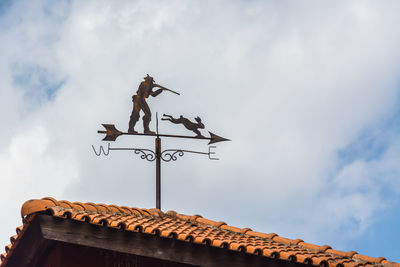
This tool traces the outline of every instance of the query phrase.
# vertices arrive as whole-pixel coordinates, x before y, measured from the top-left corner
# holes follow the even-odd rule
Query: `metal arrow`
[[[210,137],[196,136],[184,136],[180,135],[158,134],[152,134],[138,133],[122,132],[117,129],[116,129],[115,125],[111,124],[102,124],[106,131],[100,131],[99,129],[98,133],[106,134],[106,136],[101,140],[106,141],[114,141],[121,135],[133,135],[150,136],[165,137],[180,138],[197,139],[210,140],[208,144],[208,145],[219,142],[226,141],[232,141],[229,139],[227,139],[217,135],[209,131]]]

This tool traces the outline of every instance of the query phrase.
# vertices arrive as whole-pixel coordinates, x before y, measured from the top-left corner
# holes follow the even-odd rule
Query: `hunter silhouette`
[[[135,126],[140,117],[140,113],[141,109],[144,113],[143,120],[144,133],[149,134],[156,134],[149,129],[149,124],[151,120],[151,111],[145,99],[150,95],[154,97],[158,96],[162,91],[166,90],[174,93],[179,95],[179,93],[166,88],[155,83],[154,78],[148,75],[144,79],[140,84],[136,94],[132,96],[133,105],[133,109],[130,118],[128,132],[131,133],[138,133],[134,129]],[[161,88],[155,91],[151,90],[155,87]]]

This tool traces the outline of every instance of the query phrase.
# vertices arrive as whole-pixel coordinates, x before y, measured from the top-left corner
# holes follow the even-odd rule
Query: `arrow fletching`
[[[232,141],[229,139],[227,139],[219,136],[211,132],[209,132],[210,136],[210,143],[209,141],[208,145],[219,142],[226,141]]]
[[[119,135],[123,134],[123,133],[116,129],[115,125],[111,124],[102,124],[103,126],[106,130],[106,136],[101,140],[106,141],[115,141]]]

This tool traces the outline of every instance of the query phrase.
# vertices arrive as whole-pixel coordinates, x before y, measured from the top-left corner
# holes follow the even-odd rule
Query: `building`
[[[347,252],[335,250],[328,245],[320,246],[307,243],[300,239],[292,240],[273,233],[267,234],[253,231],[248,228],[241,229],[227,224],[206,219],[198,215],[190,216],[171,211],[165,213],[157,209],[142,209],[100,204],[60,201],[50,198],[44,198],[40,200],[30,200],[24,203],[21,209],[23,225],[17,228],[17,234],[11,238],[11,243],[1,257],[0,267],[8,267],[41,266],[45,267],[56,266],[64,267],[69,266],[118,266],[122,267],[135,266],[277,266],[287,267],[304,266],[327,266],[344,267],[367,266],[400,267],[398,263],[391,262],[382,257],[377,258],[360,255],[355,251]]]

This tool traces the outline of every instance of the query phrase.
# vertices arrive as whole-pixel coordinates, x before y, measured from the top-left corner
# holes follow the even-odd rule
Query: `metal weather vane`
[[[208,155],[210,160],[219,160],[213,157],[215,146],[208,146],[208,152],[204,152],[181,149],[173,149],[161,150],[161,137],[205,140],[209,141],[208,145],[224,141],[230,141],[230,140],[219,136],[209,131],[209,137],[203,136],[199,130],[205,128],[200,117],[196,117],[194,122],[182,116],[175,118],[170,115],[164,114],[161,120],[170,122],[176,124],[181,124],[187,129],[195,133],[196,136],[175,135],[158,133],[158,116],[156,116],[156,132],[151,131],[149,127],[151,120],[151,111],[146,101],[149,96],[155,97],[164,91],[168,91],[178,95],[179,93],[164,87],[155,83],[154,79],[147,74],[143,82],[141,82],[135,95],[132,96],[133,108],[130,118],[128,132],[119,131],[113,124],[101,124],[105,129],[97,132],[106,135],[102,140],[105,141],[115,141],[120,135],[138,136],[151,136],[155,137],[155,150],[143,148],[111,147],[109,142],[106,151],[101,145],[98,153],[92,145],[94,152],[98,157],[102,154],[108,156],[111,150],[126,150],[133,151],[143,159],[150,161],[156,161],[156,207],[161,210],[161,161],[169,162],[177,160],[178,156],[181,157],[186,153]],[[144,113],[142,118],[144,133],[139,133],[134,129],[140,117],[140,110]],[[152,89],[156,87],[160,88],[155,91]]]

